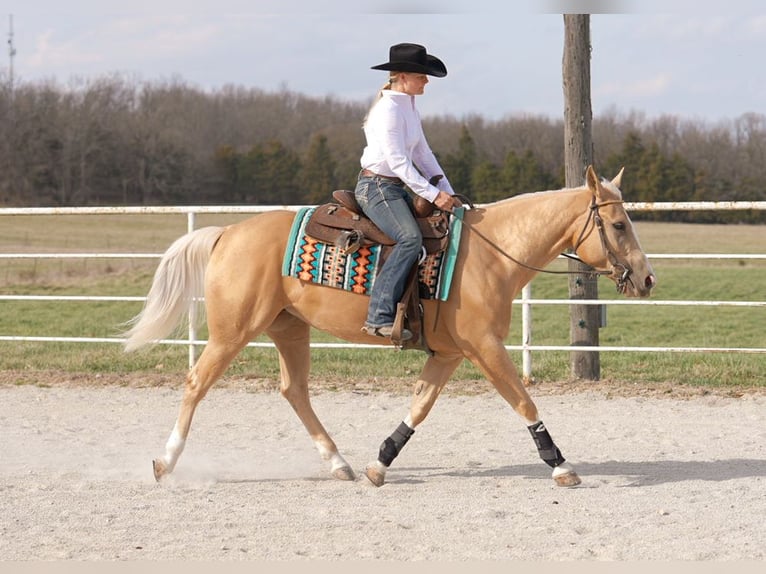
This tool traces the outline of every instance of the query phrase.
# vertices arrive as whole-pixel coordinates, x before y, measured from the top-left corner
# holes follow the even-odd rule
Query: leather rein
[[[599,213],[599,208],[610,205],[623,204],[623,200],[612,200],[598,203],[594,195],[589,208],[588,217],[578,237],[572,253],[562,253],[561,255],[575,261],[588,265],[575,253],[589,235],[593,227],[597,228],[603,249],[612,267],[610,270],[602,270],[594,269],[585,273],[594,276],[605,276],[614,275],[619,272],[620,276],[616,281],[617,291],[623,294],[632,271],[628,265],[620,262],[612,249],[606,236],[603,220]],[[533,266],[520,261],[496,244],[489,238],[463,219],[463,225],[467,226],[494,249],[506,258],[520,266],[533,271],[551,274],[561,274],[565,275],[580,274],[582,271],[558,271],[545,269]]]

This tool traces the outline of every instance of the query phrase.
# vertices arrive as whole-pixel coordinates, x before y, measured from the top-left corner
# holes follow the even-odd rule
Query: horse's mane
[[[562,193],[577,191],[579,188],[560,188],[562,189],[536,191],[523,193],[492,202],[491,205],[499,205],[507,203],[518,202],[527,200],[544,195],[558,194]]]
[[[493,202],[491,203],[496,205],[527,200],[538,196],[545,195],[561,194],[581,191],[587,186],[583,185],[582,186],[529,192],[519,194]],[[615,195],[617,200],[622,200],[622,195],[621,190],[609,180],[602,178],[601,185]]]

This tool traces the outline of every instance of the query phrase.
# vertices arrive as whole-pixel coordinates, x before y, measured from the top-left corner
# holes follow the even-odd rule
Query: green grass
[[[603,346],[766,348],[766,308],[664,306],[640,305],[607,305],[607,326],[600,331],[600,342]],[[664,353],[628,351],[607,351],[600,354],[602,378],[641,382],[664,382],[716,386],[766,386],[763,375],[766,359],[764,354],[684,353]],[[653,264],[660,281],[652,299],[672,301],[679,300],[763,301],[766,278],[766,264],[719,266],[707,269],[678,265],[674,262],[666,261]],[[569,314],[567,306],[533,306],[533,345],[567,345],[569,341]],[[568,377],[568,352],[547,351],[533,353],[533,374],[537,380],[562,380]],[[533,281],[533,298],[567,298],[567,279],[542,274]],[[608,282],[601,280],[599,285],[600,299],[607,300],[620,298]],[[512,335],[520,336],[520,315],[516,311],[512,323]]]
[[[692,307],[638,305],[612,305],[608,306],[607,325],[600,333],[601,345],[655,347],[766,347],[766,308]],[[98,251],[160,253],[185,230],[185,216],[112,216],[6,217],[0,220],[0,252]],[[146,295],[157,260],[15,260],[1,260],[0,293],[46,295]],[[764,387],[765,354],[623,352],[601,352],[601,378],[637,383],[670,383],[724,387]],[[55,370],[92,373],[165,373],[182,375],[187,368],[186,346],[157,346],[126,355],[119,344],[2,342],[0,370]],[[142,303],[120,302],[1,302],[0,336],[117,337],[121,324],[139,312]],[[764,300],[766,269],[765,261],[684,261],[659,259],[652,262],[660,282],[652,298],[664,300]],[[636,225],[646,253],[736,252],[761,254],[766,241],[766,226],[684,225],[646,222]],[[386,350],[318,349],[313,352],[312,374],[316,377],[370,379],[380,376],[415,378],[426,358],[423,353]],[[561,305],[538,305],[533,308],[534,345],[567,345],[569,337],[569,307]],[[279,377],[276,351],[270,348],[246,348],[231,365],[227,375],[273,379]],[[562,351],[534,351],[533,372],[536,381],[559,381],[569,379],[569,353]],[[567,277],[541,274],[533,282],[533,298],[567,298]],[[516,304],[508,344],[519,344],[521,337],[521,308]],[[466,361],[453,378],[482,382],[481,374]],[[231,223],[241,216],[199,216],[196,226]],[[600,297],[605,300],[620,298],[610,281],[599,281]],[[326,335],[317,332],[315,341],[335,341]],[[512,357],[520,367],[521,352],[511,351]]]

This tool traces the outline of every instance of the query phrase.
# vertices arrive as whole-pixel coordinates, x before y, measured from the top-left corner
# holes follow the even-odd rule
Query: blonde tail
[[[204,283],[205,271],[211,254],[216,243],[224,231],[224,227],[205,227],[182,236],[171,245],[162,257],[154,276],[153,282],[142,310],[138,315],[126,323],[129,328],[124,334],[127,338],[124,347],[126,352],[132,351],[148,343],[162,339],[175,330],[183,317],[195,303],[202,309],[201,300],[204,294]],[[197,313],[197,317],[203,317],[202,313]]]

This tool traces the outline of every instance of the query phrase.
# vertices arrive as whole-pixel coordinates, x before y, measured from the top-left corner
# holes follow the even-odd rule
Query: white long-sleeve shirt
[[[380,175],[399,178],[414,192],[431,202],[435,200],[440,190],[453,196],[454,192],[446,176],[442,178],[436,186],[431,185],[428,180],[435,175],[445,175],[427,142],[422,127],[420,116],[415,106],[415,97],[404,93],[392,90],[382,90],[382,97],[371,109],[364,127],[367,144],[363,152],[360,163],[363,168]]]

